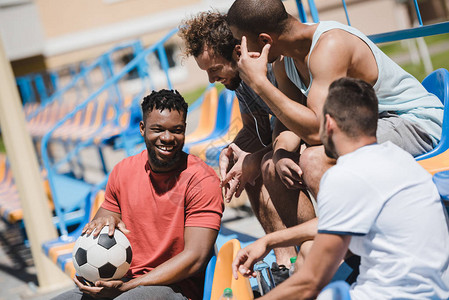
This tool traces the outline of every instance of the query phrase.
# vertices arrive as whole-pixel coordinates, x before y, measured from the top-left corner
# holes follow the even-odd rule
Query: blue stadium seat
[[[200,144],[213,142],[214,140],[219,139],[222,135],[227,133],[229,129],[231,119],[233,100],[234,102],[235,92],[225,89],[221,91],[219,96],[217,112],[217,118],[213,132],[208,136],[200,140],[188,143],[185,144],[183,150],[188,153],[190,153],[191,148],[196,145]]]
[[[449,171],[444,171],[442,172],[437,173],[433,176],[433,180],[437,187],[442,199],[448,201],[449,201]]]
[[[429,92],[436,95],[444,105],[444,111],[442,129],[442,135],[439,144],[431,151],[420,156],[415,159],[422,160],[428,158],[433,157],[446,151],[449,147],[449,139],[447,135],[449,134],[449,72],[445,69],[441,68],[436,70],[431,73],[423,80],[422,84],[427,90]]]
[[[203,293],[203,300],[210,300],[211,298],[212,287],[214,274],[216,263],[217,258],[214,250],[214,253],[206,267],[205,279]]]

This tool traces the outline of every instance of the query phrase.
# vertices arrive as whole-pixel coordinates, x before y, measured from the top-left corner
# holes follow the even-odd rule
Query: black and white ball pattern
[[[121,279],[126,273],[130,266],[132,258],[132,250],[129,242],[125,235],[120,230],[116,229],[113,236],[108,235],[109,226],[105,226],[100,232],[99,237],[94,238],[93,234],[88,235],[84,234],[78,238],[73,249],[72,255],[73,261],[77,274],[81,276],[85,279],[93,283],[99,280]]]

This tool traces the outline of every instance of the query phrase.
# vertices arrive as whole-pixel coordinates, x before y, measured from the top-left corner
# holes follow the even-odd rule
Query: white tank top
[[[418,80],[404,70],[386,55],[365,35],[355,28],[333,21],[322,21],[318,25],[313,37],[307,65],[308,65],[310,80],[309,86],[306,86],[301,80],[294,63],[293,59],[289,57],[284,58],[286,74],[289,78],[302,92],[307,97],[313,80],[309,66],[309,62],[311,54],[316,44],[322,33],[334,29],[340,29],[348,32],[358,37],[366,43],[370,48],[375,58],[378,69],[378,77],[377,81],[373,87],[378,98],[379,102],[379,113],[387,111],[392,112],[419,125],[429,134],[435,147],[441,138],[443,114],[443,105],[437,97],[426,90]]]

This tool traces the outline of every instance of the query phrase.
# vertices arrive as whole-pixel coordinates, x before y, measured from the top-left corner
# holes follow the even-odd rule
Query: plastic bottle
[[[272,275],[271,270],[268,264],[262,260],[256,263],[253,268],[256,274],[256,278],[260,295],[262,296],[269,292],[269,291],[275,287],[275,284],[274,279]]]
[[[236,300],[234,296],[233,297],[233,292],[231,288],[225,288],[223,293],[222,296],[218,299],[221,300]]]
[[[297,259],[296,255],[295,257],[291,257],[290,259],[291,265],[289,271],[289,277],[292,276],[293,272],[294,274],[295,268],[295,264]]]

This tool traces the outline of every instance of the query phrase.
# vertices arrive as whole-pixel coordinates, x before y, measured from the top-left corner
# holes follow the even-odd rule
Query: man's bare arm
[[[319,293],[330,281],[337,270],[348,249],[351,238],[352,237],[348,235],[318,234],[315,239],[309,255],[308,255],[302,268],[281,284],[260,299],[314,299]]]
[[[245,37],[242,37],[241,54],[238,64],[240,74],[243,80],[248,83],[251,87],[264,101],[270,108],[279,120],[288,128],[294,132],[309,144],[315,144],[320,143],[318,131],[319,131],[319,124],[317,116],[311,109],[289,98],[272,84],[266,77],[266,72],[267,57],[270,45],[268,44],[264,47],[261,55],[257,58],[253,57],[247,50]]]
[[[275,126],[275,132],[279,134],[277,136],[273,142],[273,161],[277,173],[285,186],[290,189],[302,188],[303,185],[301,177],[303,173],[299,165],[299,150],[301,143],[301,139],[293,131],[289,131],[278,119]]]
[[[259,239],[250,245],[240,250],[237,254],[232,265],[234,277],[237,278],[237,270],[245,276],[250,276],[253,272],[253,264],[267,255],[269,251],[275,248],[301,245],[303,242],[314,239],[317,229],[318,219],[314,218],[299,225],[271,233]]]
[[[317,233],[318,218],[313,218],[313,219],[298,225],[279,231],[271,233],[265,236],[267,243],[268,247],[271,249],[279,247],[285,247],[299,245],[306,241],[314,239]]]
[[[164,263],[158,266],[150,272],[123,284],[122,291],[130,290],[140,285],[167,285],[178,282],[193,275],[203,268],[206,264],[216,239],[218,231],[212,229],[199,227],[186,227],[184,235],[185,245],[184,250],[180,253]]]
[[[340,33],[331,31],[323,34],[310,57],[309,64],[310,69],[313,79],[308,96],[308,106],[313,110],[317,112],[320,118],[324,103],[328,94],[329,87],[334,80],[347,76],[351,65],[352,53],[353,49],[351,43],[345,43]]]
[[[285,58],[281,57],[273,63],[273,69],[276,79],[278,85],[278,89],[290,99],[302,105],[306,106],[307,100],[300,90],[293,84],[287,76],[284,65],[284,59]],[[293,152],[298,150],[300,145],[301,139],[297,134],[290,130],[282,123],[278,117],[277,117],[273,132],[273,150],[274,152],[279,149],[283,149],[287,151]],[[278,112],[281,114],[283,112]]]
[[[336,79],[346,76],[349,68],[352,54],[348,50],[346,46],[332,38],[325,41],[321,40],[317,45],[310,59],[310,68],[313,78],[312,84],[307,99],[307,106],[291,100],[288,96],[272,85],[266,78],[266,67],[267,57],[270,45],[266,44],[260,56],[248,53],[246,46],[246,38],[242,38],[242,54],[238,64],[241,77],[247,82],[251,83],[251,88],[262,98],[281,121],[285,125],[299,136],[307,143],[311,145],[320,144],[319,135],[319,120],[329,85]]]

